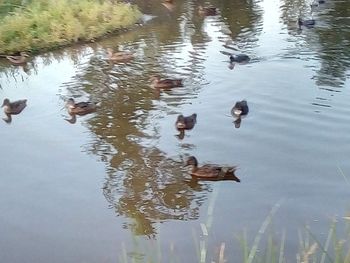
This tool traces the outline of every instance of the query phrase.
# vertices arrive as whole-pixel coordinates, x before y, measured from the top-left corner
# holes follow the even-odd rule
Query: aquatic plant
[[[0,53],[10,53],[27,50],[34,51],[45,49],[49,49],[81,41],[91,41],[108,33],[114,32],[119,29],[129,27],[137,22],[141,15],[140,11],[133,5],[111,1],[75,0],[58,0],[52,1],[38,0],[30,2],[27,6],[18,7],[1,18],[0,37]]]

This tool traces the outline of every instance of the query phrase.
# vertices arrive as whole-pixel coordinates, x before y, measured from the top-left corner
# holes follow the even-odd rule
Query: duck
[[[85,115],[93,112],[96,110],[97,104],[96,104],[92,102],[78,102],[77,104],[73,98],[69,98],[66,104],[67,110],[68,108],[68,113],[72,115]]]
[[[211,7],[213,6],[207,7],[199,6],[198,8],[198,12],[200,15],[207,16],[213,16],[217,15],[217,8],[215,7]]]
[[[178,116],[176,121],[175,125],[178,130],[189,130],[193,129],[194,126],[196,122],[197,114],[195,114],[195,113],[191,115],[186,117],[182,115],[182,114]]]
[[[237,101],[234,106],[231,110],[231,113],[233,116],[240,117],[248,114],[249,110],[249,108],[246,100],[241,100],[243,101]]]
[[[27,58],[30,56],[25,52],[20,52],[20,55],[14,56],[6,56],[6,59],[10,61],[12,63],[17,65],[24,64],[27,62]]]
[[[167,89],[175,87],[182,87],[183,85],[183,79],[165,79],[161,80],[159,76],[153,76],[150,78],[151,84],[154,88],[160,88]]]
[[[235,172],[237,168],[236,166],[232,166],[226,167],[214,164],[206,164],[202,166],[200,166],[199,168],[197,159],[193,156],[190,156],[187,160],[185,167],[186,166],[192,166],[191,175],[193,177],[199,179],[211,180],[215,181],[222,180],[232,180],[237,182],[241,182],[239,178],[235,176]]]
[[[248,62],[250,61],[250,57],[248,55],[244,54],[239,54],[235,55],[231,54],[229,58],[231,63],[235,63],[235,62],[239,63],[243,63]]]
[[[117,62],[126,61],[130,60],[134,58],[134,54],[130,52],[124,51],[114,52],[113,54],[113,50],[111,48],[107,48],[107,50],[108,60]]]
[[[304,20],[302,20],[299,16],[298,21],[298,23],[300,30],[302,25],[303,26],[310,28],[313,27],[316,23],[314,19]]]
[[[5,98],[1,107],[3,107],[6,115],[11,114],[18,114],[22,112],[22,111],[26,106],[27,101],[26,99],[20,100],[15,101],[11,102],[10,101],[8,98]]]

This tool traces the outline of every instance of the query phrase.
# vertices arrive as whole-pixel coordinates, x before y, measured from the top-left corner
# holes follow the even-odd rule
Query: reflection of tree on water
[[[155,223],[170,220],[191,220],[199,217],[199,207],[204,201],[210,188],[210,183],[192,181],[187,171],[183,167],[184,163],[180,161],[175,161],[164,153],[157,149],[160,132],[158,126],[158,119],[164,118],[168,113],[170,107],[177,108],[185,102],[190,97],[195,97],[200,89],[199,85],[193,89],[193,85],[185,85],[183,89],[186,93],[173,95],[171,90],[165,98],[160,97],[161,103],[155,102],[154,94],[149,81],[150,76],[157,73],[167,76],[175,77],[179,74],[189,74],[196,83],[203,76],[204,60],[198,53],[205,52],[206,44],[209,40],[201,29],[194,34],[192,24],[187,22],[187,16],[193,17],[194,24],[200,28],[204,18],[196,21],[197,9],[192,9],[198,5],[193,1],[176,1],[176,10],[185,10],[182,17],[179,12],[172,15],[180,21],[175,22],[167,17],[159,17],[162,23],[152,24],[141,29],[129,32],[122,36],[108,39],[99,43],[101,48],[95,50],[96,54],[67,86],[68,92],[77,96],[81,93],[88,93],[93,100],[101,102],[101,106],[95,116],[89,119],[86,125],[97,136],[89,147],[89,151],[99,156],[107,165],[107,177],[103,187],[103,192],[112,209],[119,215],[127,217],[130,221],[126,226],[133,230],[134,234],[152,236],[156,234]],[[108,47],[115,47],[122,43],[135,52],[135,59],[132,63],[118,64],[111,64],[98,57]],[[187,42],[196,47],[197,54],[190,54],[186,48]],[[224,22],[216,27],[221,28]],[[254,26],[243,25],[250,28]]]
[[[105,183],[103,190],[106,198],[118,214],[126,216],[133,220],[128,226],[138,235],[144,235],[151,236],[157,233],[153,223],[171,219],[176,220],[189,220],[198,218],[199,214],[199,207],[205,199],[208,186],[204,185],[197,189],[198,192],[206,190],[200,194],[195,194],[192,188],[184,179],[184,175],[182,169],[182,163],[178,163],[166,158],[158,151],[154,149],[144,149],[137,159],[129,160],[134,163],[128,170],[119,172],[110,176]]]
[[[318,86],[340,87],[344,85],[347,77],[346,75],[350,65],[350,46],[343,43],[348,43],[350,33],[350,29],[346,19],[350,16],[350,3],[347,1],[339,1],[333,2],[327,1],[326,5],[321,5],[314,10],[316,21],[316,27],[311,31],[313,35],[309,34],[303,40],[308,43],[308,47],[315,52],[315,56],[320,62],[320,68],[316,72],[317,75],[314,78]],[[310,1],[287,1],[283,0],[282,11],[282,18],[286,24],[296,23],[298,16],[301,15],[310,16],[311,7],[309,6]]]

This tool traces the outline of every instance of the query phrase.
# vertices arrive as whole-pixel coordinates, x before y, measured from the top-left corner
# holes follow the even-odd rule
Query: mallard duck
[[[27,62],[27,58],[30,56],[25,52],[20,52],[20,55],[16,56],[6,56],[6,57],[11,63],[19,65],[19,64],[23,64]]]
[[[198,8],[198,12],[200,15],[207,16],[213,16],[217,15],[217,8],[215,7],[207,7],[199,6]]]
[[[177,118],[175,125],[178,130],[189,130],[193,128],[196,122],[197,113],[196,115],[195,113],[189,116],[185,117],[183,115],[179,115]]]
[[[125,51],[121,51],[113,53],[113,50],[111,48],[107,48],[108,60],[113,61],[119,62],[123,61],[127,61],[132,59],[134,58],[134,54],[130,52]]]
[[[164,89],[176,87],[182,87],[183,85],[183,79],[165,79],[161,80],[159,76],[153,76],[150,78],[151,84],[154,88],[164,88]]]
[[[229,58],[231,63],[243,63],[248,62],[250,61],[250,57],[249,56],[245,54],[241,54],[235,55],[231,54]]]
[[[73,98],[69,98],[66,104],[69,114],[74,115],[83,115],[94,112],[95,111],[97,106],[95,103],[91,102],[81,102],[75,103],[74,99]]]
[[[5,108],[4,109],[5,114],[18,114],[22,112],[22,111],[26,106],[27,101],[26,99],[22,100],[20,100],[12,102],[7,98],[5,98],[1,107]]]
[[[235,166],[229,167],[225,167],[213,164],[206,164],[200,167],[198,167],[198,163],[197,159],[193,156],[190,156],[186,162],[186,166],[192,166],[192,168],[191,175],[196,178],[202,179],[213,180],[232,180],[237,182],[241,182],[239,178],[235,176],[236,167]]]
[[[231,114],[234,116],[239,117],[243,115],[247,115],[249,111],[249,106],[248,108],[247,101],[245,100],[240,101],[236,102],[234,106],[231,110]]]
[[[299,16],[298,21],[299,28],[301,28],[301,26],[306,26],[304,27],[310,28],[314,26],[315,24],[316,23],[314,19],[304,20],[302,20]]]

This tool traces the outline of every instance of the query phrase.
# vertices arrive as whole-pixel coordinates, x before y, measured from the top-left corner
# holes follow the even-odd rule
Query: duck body
[[[95,111],[97,106],[95,103],[91,102],[80,102],[76,103],[73,98],[69,98],[71,99],[68,99],[66,106],[68,110],[69,114],[74,115],[83,115],[94,112]]]
[[[108,48],[107,51],[108,56],[108,60],[117,62],[121,62],[130,60],[134,58],[134,57],[133,53],[125,51],[121,51],[113,53],[113,50],[110,48]]]
[[[230,62],[233,63],[235,62],[240,63],[248,62],[250,61],[250,57],[248,55],[244,54],[239,54],[237,55],[230,55]]]
[[[198,11],[199,14],[205,16],[213,16],[217,15],[217,11],[216,7],[207,7],[199,6]]]
[[[12,102],[7,98],[5,98],[1,107],[5,108],[4,109],[5,114],[18,114],[22,112],[22,111],[26,106],[27,101],[26,99],[22,100],[19,100]]]
[[[303,20],[300,18],[298,18],[298,24],[300,29],[302,25],[303,26],[304,26],[309,28],[314,26],[316,23],[314,19],[304,20]]]
[[[195,113],[191,115],[186,117],[182,115],[179,115],[177,118],[175,125],[178,130],[188,130],[193,129],[193,128],[196,123],[197,113],[196,115]]]
[[[248,114],[249,110],[249,108],[246,100],[244,100],[236,102],[234,106],[231,110],[231,114],[234,116],[238,117],[243,116]]]
[[[151,80],[151,85],[155,88],[160,88],[167,89],[177,87],[182,87],[183,85],[183,79],[163,79],[161,80],[159,76],[152,76],[150,80]]]
[[[234,166],[227,167],[213,164],[206,164],[202,166],[200,166],[199,168],[197,159],[193,156],[190,156],[186,162],[186,166],[192,166],[191,175],[193,177],[200,179],[217,181],[220,180],[232,180],[237,182],[241,182],[239,178],[235,176],[236,167]]]
[[[24,64],[27,62],[27,57],[29,57],[29,55],[27,53],[23,52],[21,52],[19,56],[6,56],[7,61],[8,60],[12,63],[17,65]]]

